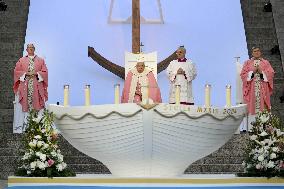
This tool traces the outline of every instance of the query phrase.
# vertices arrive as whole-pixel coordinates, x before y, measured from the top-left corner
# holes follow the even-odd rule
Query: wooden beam
[[[140,52],[140,0],[132,0],[132,53],[136,53]]]

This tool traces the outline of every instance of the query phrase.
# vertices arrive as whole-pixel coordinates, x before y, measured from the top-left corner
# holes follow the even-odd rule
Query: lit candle
[[[90,104],[90,85],[86,85],[85,88],[85,106],[89,106]]]
[[[210,100],[211,96],[210,98],[211,85],[207,84],[205,86],[205,107],[208,108],[211,106],[210,104]]]
[[[115,104],[119,104],[120,102],[119,98],[120,100],[120,84],[116,84],[114,85],[115,91],[115,100],[114,98]]]
[[[63,105],[65,106],[69,106],[69,85],[64,85],[64,101]]]
[[[226,85],[226,107],[231,107],[231,85]]]
[[[181,93],[180,89],[181,91],[180,85],[175,85],[175,103],[179,105],[180,103],[180,91]]]

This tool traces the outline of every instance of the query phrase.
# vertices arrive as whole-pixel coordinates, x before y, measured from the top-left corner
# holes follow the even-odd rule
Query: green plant
[[[58,146],[58,132],[54,125],[54,114],[45,109],[40,113],[34,110],[29,112],[27,128],[26,128],[23,139],[24,149],[23,154],[20,161],[21,165],[16,172],[16,176],[46,177],[52,177],[75,176],[75,173],[68,169],[66,164],[63,159],[63,156]]]
[[[257,114],[256,119],[252,124],[253,125],[252,130],[249,134],[249,141],[247,151],[246,158],[243,164],[245,172],[237,175],[242,176],[259,176],[268,177],[279,176],[284,177],[284,134],[281,130],[281,124],[280,119],[268,111],[264,111]]]

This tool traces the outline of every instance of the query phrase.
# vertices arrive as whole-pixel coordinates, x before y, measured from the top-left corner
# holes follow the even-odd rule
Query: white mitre
[[[145,62],[145,58],[144,54],[138,54],[137,59],[136,57],[136,62]]]

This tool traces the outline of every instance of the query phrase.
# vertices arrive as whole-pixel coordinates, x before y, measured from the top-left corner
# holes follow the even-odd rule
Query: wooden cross
[[[132,53],[140,53],[140,0],[132,0]],[[93,47],[88,47],[88,56],[92,58],[93,60],[106,69],[121,78],[124,79],[125,73],[125,68],[113,63],[102,56],[97,52],[95,51]],[[176,58],[175,50],[170,56],[159,63],[158,62],[157,68],[157,72],[159,73],[165,69],[166,69],[169,64],[172,60],[176,59]]]
[[[132,53],[140,53],[140,0],[132,0]]]

